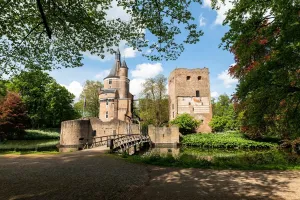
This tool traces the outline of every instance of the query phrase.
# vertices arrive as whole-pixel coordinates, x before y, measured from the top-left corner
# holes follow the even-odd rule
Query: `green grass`
[[[60,132],[59,134],[58,130],[52,131],[54,130],[26,130],[26,135],[24,136],[24,140],[34,140],[51,139],[59,139],[60,137]]]
[[[246,138],[240,133],[234,133],[229,133],[207,134],[192,134],[184,136],[183,137],[182,144],[188,146],[195,146],[203,148],[222,148],[227,149],[231,148],[236,149],[269,149],[274,148],[278,146],[276,143],[254,141]]]
[[[56,146],[59,142],[57,139],[55,140],[10,140],[0,143],[0,151],[5,152],[16,151],[14,152],[29,151],[56,151],[58,150]]]

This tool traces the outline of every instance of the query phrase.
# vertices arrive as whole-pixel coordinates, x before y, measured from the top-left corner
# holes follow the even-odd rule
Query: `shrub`
[[[192,116],[186,113],[185,113],[178,116],[173,120],[170,123],[174,125],[177,125],[179,128],[180,133],[185,134],[191,133],[195,132],[195,130],[201,123],[201,121],[197,120]]]
[[[28,123],[28,118],[25,106],[22,101],[20,97],[17,93],[15,93],[9,92],[3,101],[0,106],[0,141],[6,139],[10,139],[23,137],[25,133],[25,128]]]

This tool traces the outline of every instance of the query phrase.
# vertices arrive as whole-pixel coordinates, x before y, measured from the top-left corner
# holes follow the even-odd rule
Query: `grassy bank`
[[[55,146],[60,142],[57,140],[11,140],[7,141],[0,143],[0,151],[5,152],[5,151],[9,152],[13,151],[17,152],[24,151],[40,151],[38,152],[47,151],[57,151],[57,147]]]
[[[268,149],[273,148],[278,146],[277,144],[269,142],[261,142],[250,140],[244,137],[242,134],[238,133],[219,133],[217,134],[194,134],[183,136],[183,140],[180,142],[184,145],[189,146],[196,146],[202,148],[222,148],[229,149],[227,148],[244,149]]]
[[[60,138],[60,134],[58,130],[26,130],[26,135],[24,136],[24,140],[37,140],[54,139],[58,139]]]
[[[135,163],[143,163],[153,165],[171,167],[197,168],[206,169],[230,169],[253,170],[300,170],[300,157],[295,155],[291,155],[275,150],[269,150],[271,151],[255,152],[239,152],[238,154],[226,155],[203,156],[199,155],[193,155],[189,153],[184,152],[174,158],[172,155],[165,155],[151,154],[140,156],[137,155],[133,156],[123,156],[124,159]]]

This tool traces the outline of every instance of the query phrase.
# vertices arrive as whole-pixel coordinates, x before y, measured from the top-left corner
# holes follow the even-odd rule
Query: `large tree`
[[[0,141],[9,138],[9,139],[18,138],[22,137],[25,133],[25,129],[28,123],[28,118],[26,108],[19,95],[16,93],[9,92],[5,98],[1,101],[0,102]]]
[[[236,107],[239,111],[243,113],[242,130],[254,137],[260,137],[266,133],[271,133],[280,135],[285,138],[294,138],[300,136],[300,125],[299,121],[300,115],[300,30],[300,0],[241,0],[237,1],[233,1],[233,8],[228,11],[226,19],[223,23],[229,25],[230,29],[223,38],[223,43],[224,47],[235,55],[236,64],[231,66],[229,70],[230,74],[240,80],[235,97]]]
[[[146,126],[150,124],[152,124],[156,126],[161,126],[166,123],[167,123],[169,119],[168,104],[168,99],[166,93],[166,82],[167,78],[162,75],[159,75],[154,78],[150,78],[146,80],[146,81],[143,85],[143,90],[141,94],[140,93],[141,97],[139,100],[139,115],[140,117],[143,121],[143,125]]]
[[[18,75],[12,77],[11,81],[7,84],[8,90],[13,91],[20,93],[21,97],[25,104],[28,111],[28,115],[30,119],[31,125],[34,128],[52,127],[56,127],[60,126],[60,122],[64,120],[68,120],[76,118],[78,116],[72,106],[74,95],[68,92],[66,88],[56,83],[56,81],[46,73],[38,70],[32,71],[24,71]]]
[[[147,56],[152,60],[167,59],[176,59],[184,49],[184,43],[193,44],[199,41],[199,37],[203,34],[198,28],[197,23],[189,9],[196,4],[200,5],[202,0],[169,1],[171,0],[137,0],[133,1],[123,0],[99,0],[77,1],[55,0],[25,0],[21,2],[18,0],[0,0],[0,74],[22,69],[34,67],[37,69],[48,69],[66,67],[76,67],[82,65],[83,51],[100,56],[102,59],[107,52],[113,53],[121,41],[125,41],[132,47],[141,51],[149,48],[153,52]],[[127,21],[119,18],[113,19],[106,14],[111,12],[112,5],[117,4],[126,11],[130,16]],[[175,40],[176,36],[184,32],[183,40]],[[151,36],[151,42],[145,36],[145,29],[149,32],[148,36]]]
[[[84,85],[84,87],[82,93],[80,94],[80,98],[79,102],[76,103],[74,107],[76,108],[77,112],[84,116],[85,117],[98,117],[99,113],[99,105],[100,107],[99,100],[99,89],[103,87],[102,83],[98,81],[87,80]],[[84,113],[81,112],[85,111],[84,112]],[[85,100],[85,104],[84,102]],[[84,106],[84,110],[83,108]]]

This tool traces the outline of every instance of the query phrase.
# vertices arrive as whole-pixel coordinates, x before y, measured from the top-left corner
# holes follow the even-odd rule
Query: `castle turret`
[[[120,74],[119,72],[120,78],[120,98],[128,98],[129,83],[128,76],[128,68],[126,63],[124,59],[123,61],[120,68]]]

